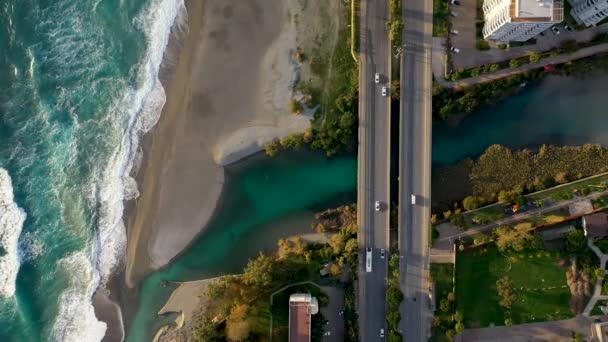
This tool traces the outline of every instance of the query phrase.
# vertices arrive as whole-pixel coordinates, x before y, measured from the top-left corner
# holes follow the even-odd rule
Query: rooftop
[[[586,236],[590,238],[602,238],[608,236],[608,220],[606,214],[600,213],[588,215],[583,216],[583,225],[585,232]]]
[[[311,342],[311,317],[308,312],[309,302],[289,302],[289,342]]]
[[[561,0],[514,0],[515,6],[514,11],[512,14],[514,20],[521,21],[559,21],[563,20],[563,12]]]

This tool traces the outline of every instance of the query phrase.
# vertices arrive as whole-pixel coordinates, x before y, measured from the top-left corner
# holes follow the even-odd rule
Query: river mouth
[[[241,271],[246,262],[260,251],[274,249],[278,238],[311,231],[315,211],[356,201],[357,156],[350,154],[327,159],[322,153],[304,150],[284,152],[273,158],[258,154],[228,167],[224,195],[209,229],[186,251],[168,266],[148,277],[140,286],[138,311],[129,324],[129,341],[149,340],[159,326],[166,320],[158,320],[155,314],[169,296],[172,288],[159,286],[164,281],[184,281],[204,278]],[[499,144],[514,148],[537,147],[543,144],[564,145],[578,145],[586,143],[608,144],[608,121],[603,101],[605,94],[601,89],[608,79],[605,74],[583,80],[570,77],[551,76],[536,84],[529,84],[526,89],[494,106],[468,115],[456,126],[438,122],[433,123],[433,168],[450,165],[464,159],[479,156],[490,145]]]

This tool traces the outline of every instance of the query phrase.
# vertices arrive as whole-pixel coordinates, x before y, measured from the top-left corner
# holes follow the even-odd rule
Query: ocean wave
[[[14,201],[14,197],[11,178],[5,169],[0,168],[0,296],[9,297],[14,295],[16,287],[16,279],[20,264],[20,258],[18,248],[18,242],[26,215],[25,211],[17,206]]]
[[[91,300],[92,297],[99,283],[99,277],[94,270],[94,266],[84,250],[61,259],[57,264],[55,273],[60,274],[64,274],[69,280],[69,285],[59,298],[59,312],[53,325],[51,335],[53,341],[69,342],[90,341],[101,341],[105,334],[107,328],[106,324],[97,320]]]
[[[101,277],[101,282],[105,283],[123,258],[126,246],[126,229],[123,221],[124,201],[135,198],[139,195],[136,182],[130,175],[137,160],[137,156],[141,154],[139,150],[139,142],[144,133],[148,131],[157,123],[166,99],[164,90],[158,76],[164,53],[168,43],[172,25],[178,17],[185,15],[185,6],[182,0],[155,0],[135,18],[135,25],[144,32],[147,42],[145,57],[134,69],[137,76],[137,88],[130,91],[116,106],[116,110],[122,110],[126,107],[131,116],[128,127],[120,145],[104,172],[101,182],[104,186],[99,189],[100,216],[98,223],[98,251],[97,268]]]

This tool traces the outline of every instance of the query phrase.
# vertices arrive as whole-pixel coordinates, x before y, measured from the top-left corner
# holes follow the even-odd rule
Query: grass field
[[[569,290],[566,286],[565,268],[559,267],[558,263],[560,256],[555,252],[548,252],[522,253],[505,255],[500,253],[492,243],[486,246],[467,250],[458,254],[456,265],[456,297],[457,309],[464,313],[464,323],[467,328],[484,327],[492,325],[504,325],[505,318],[512,317],[514,324],[531,322],[564,319],[572,316],[568,303],[570,296]],[[509,311],[498,304],[499,299],[496,290],[495,284],[497,280],[507,275],[512,279],[518,299]]]
[[[564,200],[566,196],[571,197],[572,192],[576,189],[580,191],[588,191],[589,193],[598,191],[602,191],[606,189],[605,183],[608,182],[608,175],[601,175],[590,179],[576,182],[573,182],[563,186],[551,188],[534,194],[526,196],[528,198],[532,200],[551,198],[557,200],[562,196]]]

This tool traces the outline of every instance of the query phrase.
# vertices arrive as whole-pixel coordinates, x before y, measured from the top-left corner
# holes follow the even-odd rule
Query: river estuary
[[[129,325],[128,341],[149,341],[154,328],[161,324],[155,320],[155,314],[169,296],[172,287],[160,287],[162,281],[185,281],[240,271],[247,261],[261,250],[272,250],[279,238],[299,233],[310,232],[315,212],[331,206],[354,202],[356,198],[356,154],[327,159],[320,153],[302,151],[284,153],[273,159],[259,154],[229,167],[226,185],[217,214],[207,230],[191,247],[168,267],[153,274],[144,281],[139,290],[139,310]],[[453,128],[438,122],[433,125],[433,167],[453,164],[465,158],[479,156],[489,145],[500,144],[515,148],[534,147],[544,143],[559,145],[576,145],[586,143],[597,143],[608,145],[608,124],[604,90],[608,75],[583,80],[559,77],[551,77],[537,84],[528,85],[519,93],[497,105],[469,115]]]

